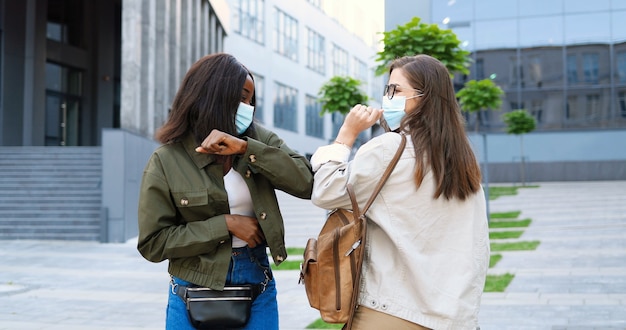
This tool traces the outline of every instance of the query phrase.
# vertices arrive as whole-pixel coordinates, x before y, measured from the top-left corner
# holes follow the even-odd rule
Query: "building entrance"
[[[75,146],[79,145],[82,86],[82,71],[50,62],[46,64],[46,80],[45,133],[45,145],[50,146]]]

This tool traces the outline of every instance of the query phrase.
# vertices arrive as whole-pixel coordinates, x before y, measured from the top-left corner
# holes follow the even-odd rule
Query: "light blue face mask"
[[[238,134],[243,134],[248,128],[251,124],[253,120],[254,111],[254,107],[245,103],[241,102],[238,107],[235,120],[236,122],[236,127]]]
[[[406,97],[397,95],[390,99],[387,97],[383,97],[382,103],[383,115],[389,127],[392,131],[398,128],[402,119],[406,113],[405,112]]]

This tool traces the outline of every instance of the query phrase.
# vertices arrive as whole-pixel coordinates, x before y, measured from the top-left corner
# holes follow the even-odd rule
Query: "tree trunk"
[[[521,166],[520,170],[522,186],[526,186],[525,175],[525,170],[524,172],[525,166],[525,161],[523,143],[523,135],[524,134],[520,135],[520,142]]]

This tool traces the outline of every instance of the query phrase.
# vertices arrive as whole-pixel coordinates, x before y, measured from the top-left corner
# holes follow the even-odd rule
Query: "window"
[[[295,132],[297,132],[297,90],[288,86],[276,82],[275,87],[276,93],[274,103],[274,126],[280,128]]]
[[[525,105],[524,102],[519,103],[515,102],[510,102],[510,106],[511,110],[514,110],[525,109]]]
[[[485,78],[484,69],[484,60],[482,59],[477,59],[475,63],[475,68],[476,80],[482,80]]]
[[[528,69],[531,82],[533,88],[534,87],[541,88],[542,86],[542,77],[541,58],[538,56],[531,56],[529,62],[529,67]]]
[[[73,46],[80,47],[84,46],[84,39],[83,34],[84,29],[83,18],[83,1],[69,0],[49,0],[47,3],[47,16],[46,35],[47,39]]]
[[[577,59],[577,56],[574,54],[569,54],[571,55],[567,55],[566,63],[567,67],[567,76],[568,84],[573,85],[578,83]]]
[[[265,85],[264,77],[253,73],[255,86],[255,119],[264,124],[264,83]]]
[[[369,89],[370,87],[369,95],[371,99],[379,99],[380,95],[380,91],[383,89],[383,85],[385,84],[383,81],[383,76],[378,76],[376,73],[374,68],[373,68],[369,70],[370,78]]]
[[[306,97],[306,135],[320,138],[324,138],[324,123],[323,118],[320,114],[321,110],[321,105],[315,97],[308,95]]]
[[[510,70],[511,75],[510,76],[510,82],[512,86],[517,87],[519,83],[520,87],[524,87],[524,76],[523,65],[519,64],[516,57],[512,57],[511,59]]]
[[[325,74],[325,41],[324,37],[313,30],[307,27],[307,68],[308,68],[323,75]]]
[[[362,82],[362,86],[361,84],[362,89],[365,89],[367,85],[368,79],[368,73],[367,64],[359,59],[355,57],[353,59],[353,76],[358,80]]]
[[[620,83],[626,83],[626,52],[622,52],[617,54],[617,61],[618,81]]]
[[[583,54],[583,68],[585,80],[586,83],[597,84],[598,82],[599,60],[599,54]]]
[[[233,24],[235,33],[237,33],[260,44],[264,44],[264,18],[263,14],[264,10],[264,0],[237,0],[234,7],[234,20]]]
[[[298,59],[297,53],[298,49],[298,21],[277,8],[275,8],[276,13],[275,18],[276,18],[274,36],[274,50],[278,53],[292,60],[297,61]]]
[[[333,76],[348,76],[348,55],[347,51],[346,51],[335,44],[333,44],[332,54],[333,68]]]
[[[586,100],[587,100],[586,113],[586,118],[589,119],[599,119],[601,110],[600,105],[600,95],[596,94],[590,94],[592,95],[587,95]]]
[[[578,101],[577,96],[570,96],[567,98],[566,111],[566,119],[576,119],[579,117],[578,112]]]
[[[530,113],[535,119],[537,124],[541,123],[542,121],[542,101],[540,100],[532,100],[531,105]]]
[[[618,96],[618,100],[619,104],[620,114],[622,118],[626,118],[626,92],[619,92]]]
[[[338,133],[343,123],[345,116],[339,112],[338,113],[337,111],[332,113],[332,135],[333,137],[337,136]]]

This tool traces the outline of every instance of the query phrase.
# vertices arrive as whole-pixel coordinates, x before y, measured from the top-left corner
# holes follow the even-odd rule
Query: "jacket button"
[[[223,244],[225,243],[225,240],[222,240],[218,243]]]
[[[251,174],[251,171],[249,170],[247,170],[245,174],[246,179],[247,178],[250,178]]]
[[[189,200],[187,198],[183,198],[180,200],[180,204],[183,206],[187,206],[189,204]]]
[[[252,163],[256,162],[256,156],[254,155],[250,155],[249,158],[250,162]]]
[[[261,212],[260,216],[261,220],[265,220],[267,216],[268,215],[264,212]]]

